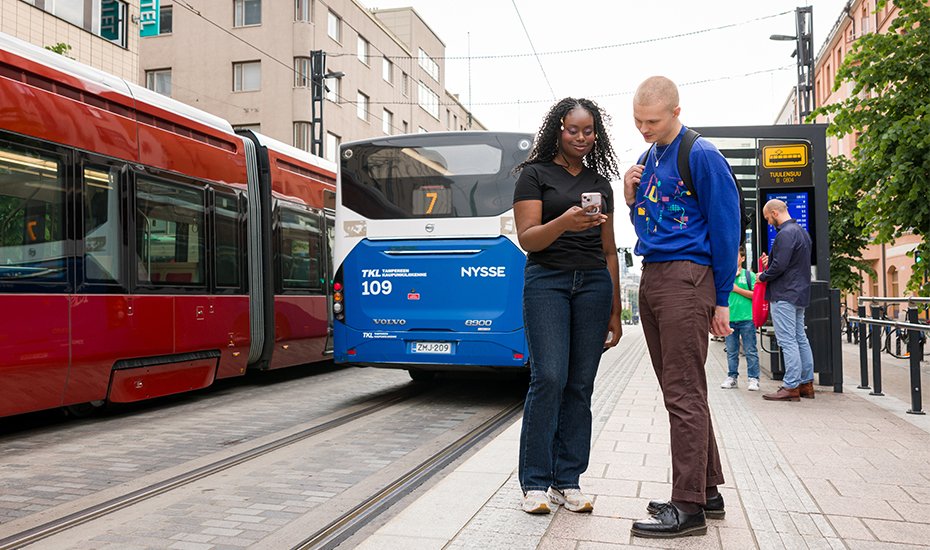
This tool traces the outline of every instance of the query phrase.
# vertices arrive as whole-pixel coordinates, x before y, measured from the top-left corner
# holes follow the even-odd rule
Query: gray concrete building
[[[198,3],[194,13],[187,4],[164,0],[160,7],[161,17],[167,17],[171,25],[162,25],[159,35],[141,39],[139,79],[152,89],[229,120],[236,127],[252,129],[305,150],[311,150],[311,51],[326,52],[326,98],[323,102],[322,156],[332,160],[341,142],[392,134],[455,130],[484,129],[453,94],[445,90],[445,44],[412,8],[371,10],[354,0],[205,0]]]
[[[139,83],[139,53],[140,31],[144,22],[140,17],[140,0],[0,0],[0,31],[40,47],[58,47],[59,53],[93,67],[115,75],[133,83]]]

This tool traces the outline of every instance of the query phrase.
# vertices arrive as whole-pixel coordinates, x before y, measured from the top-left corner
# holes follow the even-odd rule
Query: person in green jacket
[[[729,299],[730,305],[730,326],[733,330],[732,334],[726,336],[726,347],[728,362],[728,376],[721,384],[721,388],[728,389],[737,388],[740,343],[741,339],[747,362],[748,391],[759,391],[759,364],[756,341],[756,331],[752,319],[752,299],[756,276],[749,270],[742,268],[746,261],[746,254],[745,245],[740,245],[736,279]]]

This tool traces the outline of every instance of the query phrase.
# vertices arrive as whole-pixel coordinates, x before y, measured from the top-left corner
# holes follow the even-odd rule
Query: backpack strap
[[[747,289],[751,291],[753,290],[752,277],[750,276],[750,272],[748,269],[744,268],[744,275],[747,287]]]
[[[696,190],[692,181],[689,160],[690,153],[695,142],[701,135],[689,127],[682,138],[681,143],[679,147],[677,161],[679,176],[686,188],[697,201],[697,195]]]

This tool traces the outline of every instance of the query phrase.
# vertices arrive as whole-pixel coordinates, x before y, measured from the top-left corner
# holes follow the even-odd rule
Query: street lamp
[[[815,105],[813,78],[814,64],[812,42],[812,6],[796,7],[796,35],[772,34],[770,40],[781,41],[796,41],[796,47],[791,57],[796,57],[797,63],[798,82],[796,88],[796,97],[799,122],[803,121],[812,111]]]

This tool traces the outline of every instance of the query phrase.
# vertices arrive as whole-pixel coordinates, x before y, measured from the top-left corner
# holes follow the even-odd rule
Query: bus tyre
[[[415,382],[430,382],[434,380],[436,376],[436,371],[431,371],[416,369],[409,369],[408,373],[411,379]]]

